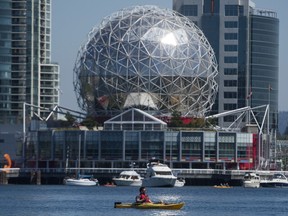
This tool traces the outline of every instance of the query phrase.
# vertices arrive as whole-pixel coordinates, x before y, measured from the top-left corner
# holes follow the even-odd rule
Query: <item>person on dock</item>
[[[141,186],[139,190],[140,194],[137,196],[136,197],[136,203],[152,203],[152,202],[149,198],[149,197],[146,193],[146,188],[142,186],[142,188]]]

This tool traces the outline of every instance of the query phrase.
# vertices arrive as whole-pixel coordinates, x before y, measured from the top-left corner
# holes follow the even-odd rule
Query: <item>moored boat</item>
[[[142,186],[149,187],[174,187],[177,177],[173,175],[172,170],[165,164],[160,163],[159,160],[151,160],[147,166],[146,175],[144,179],[142,181]]]
[[[260,186],[263,187],[288,187],[288,182],[287,178],[284,174],[278,173],[275,174],[271,177],[268,179],[264,179],[260,181]]]
[[[177,187],[183,187],[184,186],[186,182],[184,178],[177,178],[174,186]]]
[[[142,184],[142,180],[143,178],[137,172],[133,170],[128,170],[130,171],[122,171],[119,176],[112,179],[118,187],[119,186],[141,186]]]
[[[98,180],[86,175],[84,176],[79,175],[79,177],[77,178],[66,178],[64,179],[64,183],[65,185],[76,186],[98,186],[99,184]]]
[[[246,188],[259,188],[260,186],[260,178],[259,174],[257,174],[253,172],[248,172],[246,173],[245,173],[243,181],[243,187]]]
[[[146,209],[160,209],[173,210],[177,210],[181,209],[184,205],[184,202],[174,203],[140,203],[142,204],[134,203],[129,203],[115,202],[114,204],[114,208],[129,208]]]

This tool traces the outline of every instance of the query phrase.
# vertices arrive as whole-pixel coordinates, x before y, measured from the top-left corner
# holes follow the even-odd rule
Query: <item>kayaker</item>
[[[137,196],[136,197],[136,203],[152,203],[152,201],[151,201],[146,193],[146,188],[142,186],[142,188],[141,186],[139,190],[140,194]]]

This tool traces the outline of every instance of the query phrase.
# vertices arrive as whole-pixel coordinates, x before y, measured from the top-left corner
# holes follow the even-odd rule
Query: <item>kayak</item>
[[[129,203],[115,202],[114,204],[114,208],[129,208],[146,209],[164,209],[173,210],[177,210],[181,209],[184,205],[184,202],[176,203],[140,203],[142,204],[134,203]]]

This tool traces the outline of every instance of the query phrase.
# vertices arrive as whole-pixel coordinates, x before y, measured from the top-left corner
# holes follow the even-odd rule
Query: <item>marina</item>
[[[218,185],[222,184],[227,183],[232,186],[242,186],[244,176],[247,171],[243,170],[234,170],[212,169],[172,169],[172,172],[179,178],[185,178],[185,186],[209,186]],[[43,184],[45,185],[50,184],[54,184],[58,185],[63,184],[63,181],[66,175],[67,170],[63,169],[21,169],[17,168],[19,169],[14,169],[19,173],[14,173],[12,177],[6,177],[4,172],[0,172],[0,179],[2,179],[1,184]],[[88,175],[93,175],[94,178],[98,179],[100,185],[106,184],[107,182],[111,182],[113,178],[118,176],[121,172],[127,170],[123,168],[81,168],[79,173],[84,173]],[[281,173],[288,176],[288,171],[260,171],[260,170],[256,172],[260,175],[261,179],[266,179],[272,176],[276,173]],[[142,176],[145,176],[146,172],[146,168],[135,168],[134,170]],[[73,168],[68,169],[68,173],[76,173],[77,169]]]

